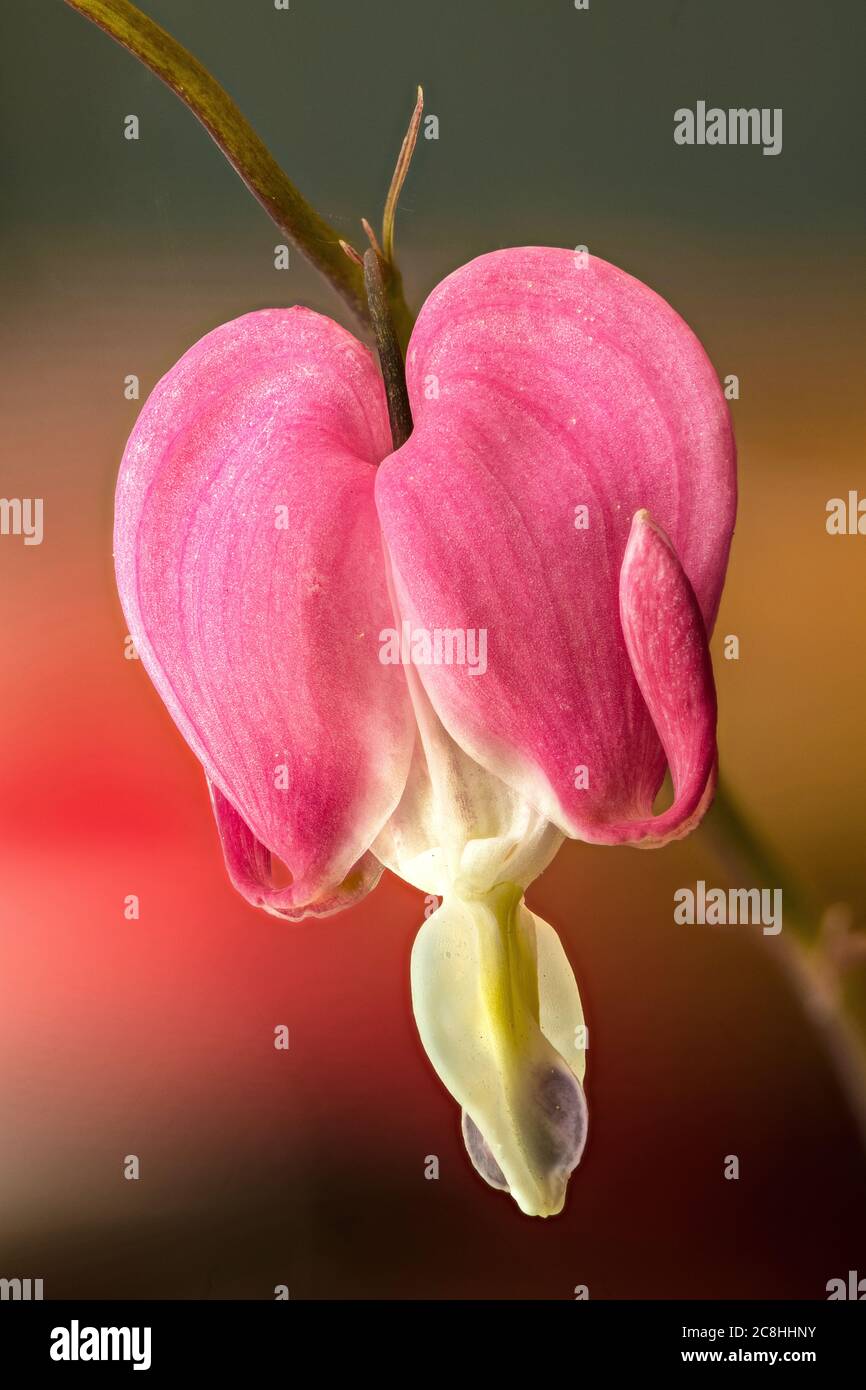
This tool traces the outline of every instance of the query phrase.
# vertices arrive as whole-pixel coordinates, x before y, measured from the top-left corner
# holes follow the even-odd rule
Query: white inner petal
[[[406,670],[420,732],[403,798],[372,846],[373,853],[394,872],[424,892],[443,896],[453,891],[466,898],[485,893],[504,880],[526,888],[553,859],[565,836],[495,775],[486,771],[463,751],[443,728],[412,668]]]
[[[586,1135],[586,1108],[580,1083],[584,1072],[583,1017],[574,976],[554,931],[524,906],[519,886],[504,883],[482,897],[464,899],[452,893],[425,923],[416,940],[412,957],[412,1000],[419,1033],[435,1070],[484,1140],[467,1144],[474,1163],[484,1177],[498,1187],[497,1168],[519,1206],[526,1214],[548,1216],[562,1209],[568,1176],[580,1159]]]

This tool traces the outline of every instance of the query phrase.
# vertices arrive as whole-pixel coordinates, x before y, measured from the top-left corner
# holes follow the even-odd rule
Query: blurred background
[[[707,829],[657,854],[568,844],[530,892],[530,904],[560,931],[581,986],[589,1023],[590,1141],[561,1218],[535,1223],[481,1183],[463,1155],[457,1110],[426,1062],[411,1019],[407,960],[424,911],[421,896],[390,876],[354,911],[292,927],[253,911],[228,887],[200,770],[125,644],[111,561],[112,498],[118,460],[141,403],[124,399],[124,378],[137,374],[142,398],[188,346],[213,326],[258,306],[304,302],[346,321],[341,305],[294,251],[289,271],[274,270],[273,246],[283,240],[186,108],[131,57],[59,0],[32,0],[0,14],[3,346],[0,496],[44,498],[44,544],[0,538],[0,1276],[44,1278],[46,1297],[269,1297],[280,1283],[296,1298],[572,1298],[579,1283],[595,1298],[824,1298],[827,1279],[866,1269],[866,1158],[827,1055],[780,969],[778,942],[749,927],[675,927],[672,892],[699,879],[722,883]],[[819,905],[845,900],[860,921],[866,908],[863,836],[866,538],[827,536],[826,501],[866,487],[863,457],[862,7],[855,0],[595,1],[582,13],[568,0],[411,3],[294,0],[286,13],[267,0],[143,0],[146,11],[173,31],[225,85],[307,197],[356,245],[362,214],[377,222],[418,81],[440,123],[439,141],[421,140],[398,218],[398,250],[415,307],[443,274],[494,246],[585,244],[662,292],[697,330],[721,376],[736,374],[742,508],[715,642],[723,774],[757,827]],[[784,108],[784,149],[675,147],[673,111],[697,103]],[[739,635],[740,661],[721,659],[726,633]],[[141,1158],[140,1181],[123,1179],[126,1154]],[[125,115],[139,116],[140,140],[123,139]],[[272,1047],[278,1023],[290,1027],[290,1051]],[[126,895],[139,895],[140,920],[124,920]],[[425,1156],[439,1156],[440,1180],[425,1180]],[[740,1157],[739,1181],[722,1177],[729,1154]]]

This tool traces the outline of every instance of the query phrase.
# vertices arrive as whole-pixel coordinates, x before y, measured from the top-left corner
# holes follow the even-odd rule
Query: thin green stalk
[[[757,834],[727,790],[720,785],[712,807],[698,833],[710,849],[732,886],[770,887],[782,890],[783,930],[779,936],[761,938],[786,977],[804,1013],[821,1040],[847,1100],[865,1149],[866,1141],[866,937],[852,930],[852,915],[843,908],[818,909]]]
[[[393,446],[395,450],[400,448],[411,435],[413,423],[405,378],[404,360],[387,299],[379,253],[371,247],[363,256],[363,269],[367,296],[385,388]]]
[[[180,97],[209,133],[249,189],[269,214],[278,227],[325,277],[364,325],[369,324],[363,274],[340,250],[338,233],[315,211],[289,179],[230,96],[196,58],[172,36],[127,0],[64,0],[70,6],[97,25],[128,50]]]
[[[815,939],[818,933],[819,914],[815,906],[769,848],[759,838],[724,783],[720,782],[710,811],[702,824],[699,834],[711,847],[735,885],[775,887],[782,889],[786,927],[806,944]]]

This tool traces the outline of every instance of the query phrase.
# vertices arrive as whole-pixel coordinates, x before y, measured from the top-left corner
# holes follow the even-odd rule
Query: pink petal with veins
[[[117,487],[115,549],[118,586],[131,634],[147,671],[212,784],[217,820],[233,880],[248,899],[290,917],[333,910],[371,888],[380,870],[366,851],[400,799],[408,771],[415,731],[402,668],[379,662],[379,632],[392,621],[373,494],[375,467],[391,446],[381,377],[368,351],[334,323],[303,308],[254,312],[223,326],[199,341],[158,384],[142,411],[124,455]],[[283,859],[291,874],[290,886],[276,887],[270,871],[271,854]]]
[[[708,766],[705,741],[714,717],[705,654],[678,665],[674,651],[652,651],[650,633],[667,642],[661,625],[651,623],[652,584],[660,579],[676,633],[704,646],[718,607],[736,510],[735,454],[727,408],[713,368],[693,332],[663,299],[624,272],[593,257],[584,265],[570,251],[528,247],[489,254],[453,273],[429,296],[408,347],[407,377],[416,428],[409,442],[378,469],[376,497],[402,615],[415,629],[487,629],[487,671],[482,675],[461,664],[419,666],[419,675],[446,730],[466,752],[517,790],[566,833],[591,840],[661,840],[685,831],[708,800],[709,775],[695,804],[693,781]],[[628,640],[620,619],[620,577],[634,515],[645,508],[669,538],[679,560],[663,564],[640,544],[631,560],[648,564],[644,581],[628,566],[625,603],[636,622]],[[664,774],[666,751],[688,787],[656,826],[650,808]],[[663,697],[658,685],[665,670],[696,684]]]

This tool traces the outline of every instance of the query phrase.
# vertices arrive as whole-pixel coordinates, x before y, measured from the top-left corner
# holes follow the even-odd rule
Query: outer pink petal
[[[525,795],[568,834],[594,839],[629,838],[610,828],[648,819],[664,771],[665,753],[632,667],[619,615],[619,580],[633,515],[645,507],[670,538],[710,631],[719,601],[733,525],[736,497],[734,448],[727,408],[713,368],[693,333],[671,307],[640,282],[595,257],[585,265],[569,251],[529,247],[485,255],[449,277],[429,296],[411,339],[406,370],[416,429],[407,444],[380,467],[375,492],[403,616],[415,627],[488,630],[487,672],[478,676],[465,665],[423,666],[421,676],[445,728],[465,750]],[[574,524],[588,508],[588,530]]]
[[[381,379],[367,350],[330,320],[299,308],[256,312],[222,326],[197,343],[159,383],[143,409],[126,449],[117,488],[115,546],[118,586],[132,637],[152,679],[213,785],[217,819],[233,878],[245,896],[288,916],[330,910],[373,882],[371,859],[357,865],[400,798],[411,756],[413,726],[403,671],[378,661],[380,629],[392,624],[373,490],[375,467],[390,445]],[[293,880],[288,888],[275,888],[270,873],[270,854],[285,860]]]

